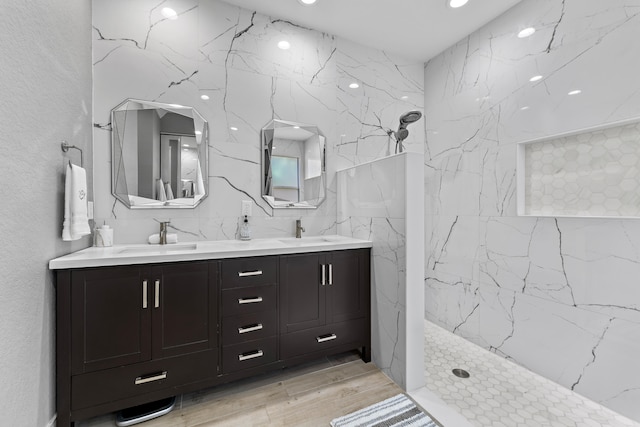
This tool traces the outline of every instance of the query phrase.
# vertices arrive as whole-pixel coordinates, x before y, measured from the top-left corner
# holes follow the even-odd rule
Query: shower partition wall
[[[372,359],[381,370],[407,391],[412,391],[424,386],[424,356],[423,352],[424,332],[424,213],[423,154],[405,152],[345,169],[337,172],[338,234],[373,241],[372,256],[372,307],[371,311]]]

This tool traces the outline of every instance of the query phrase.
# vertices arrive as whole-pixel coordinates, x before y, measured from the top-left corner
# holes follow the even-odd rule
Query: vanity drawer
[[[365,345],[367,328],[366,319],[364,318],[346,322],[338,323],[282,335],[280,339],[280,354],[282,360],[302,355],[312,353],[322,354],[324,350],[350,343],[354,343],[354,348]]]
[[[276,285],[253,286],[239,288],[227,289],[222,291],[221,303],[222,315],[223,317],[247,314],[275,310],[277,305],[276,300],[277,296]]]
[[[225,289],[238,287],[271,284],[275,284],[277,280],[277,257],[271,256],[265,257],[255,257],[232,259],[222,261],[222,288]]]
[[[224,346],[242,343],[248,341],[269,337],[277,335],[277,314],[275,310],[270,311],[223,318],[222,323],[222,342]]]
[[[277,341],[276,337],[272,337],[229,346],[223,347],[222,352],[222,372],[225,374],[259,366],[277,361]]]
[[[72,410],[76,410],[113,401],[183,385],[212,378],[217,375],[217,350],[209,350],[188,355],[118,367],[74,376],[71,378]]]

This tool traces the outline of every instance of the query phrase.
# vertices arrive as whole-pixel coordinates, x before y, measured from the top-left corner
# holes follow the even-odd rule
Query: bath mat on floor
[[[412,401],[402,394],[398,395],[342,417],[337,418],[331,421],[331,427],[402,427],[436,427],[439,425],[417,407]]]

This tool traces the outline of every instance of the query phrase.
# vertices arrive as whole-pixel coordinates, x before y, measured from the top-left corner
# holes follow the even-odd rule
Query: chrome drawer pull
[[[168,378],[167,377],[167,371],[164,371],[159,374],[157,374],[150,376],[141,376],[136,378],[135,381],[135,385],[138,385],[147,383],[164,379]]]
[[[329,277],[328,284],[330,285],[334,284],[332,282],[332,264],[328,264],[329,273]]]
[[[238,329],[238,333],[241,334],[256,331],[263,329],[263,325],[260,323],[252,325],[243,327],[239,327]]]
[[[239,304],[244,304],[259,303],[263,301],[263,298],[261,297],[254,297],[252,298],[239,298],[238,301]]]
[[[258,350],[250,353],[246,353],[238,355],[238,360],[240,361],[244,361],[249,360],[255,358],[262,357],[264,354],[262,350]]]
[[[322,264],[321,283],[322,286],[325,286],[326,282],[326,276],[325,269],[326,265],[324,264]]]
[[[145,309],[148,307],[148,297],[147,293],[148,293],[147,287],[148,283],[147,280],[143,280],[142,285],[143,285],[142,296],[143,299],[142,304],[142,308]]]
[[[330,334],[328,335],[320,336],[316,338],[317,342],[320,343],[329,341],[334,340],[337,338],[336,334]]]
[[[159,308],[159,302],[160,294],[159,296],[160,290],[160,280],[156,280],[155,283],[155,303],[154,308]]]
[[[256,271],[242,272],[238,272],[238,276],[241,277],[254,276],[258,276],[263,274],[262,270],[258,270]]]

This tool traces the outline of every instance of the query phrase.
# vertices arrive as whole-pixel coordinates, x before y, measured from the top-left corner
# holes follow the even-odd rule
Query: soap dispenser
[[[248,220],[248,216],[246,214],[240,227],[240,240],[250,240],[251,238],[251,232]]]

